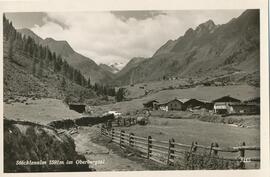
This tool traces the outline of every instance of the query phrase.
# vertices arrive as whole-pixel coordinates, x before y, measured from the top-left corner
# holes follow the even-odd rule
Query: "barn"
[[[69,104],[69,109],[72,110],[77,111],[75,112],[81,113],[85,112],[85,109],[86,105],[85,104],[71,103],[73,104]]]
[[[163,104],[158,104],[156,105],[157,109],[164,111],[168,112],[166,111],[168,111],[168,107],[167,103],[161,103]]]
[[[186,110],[185,104],[184,103],[189,100],[187,99],[179,99],[175,98],[175,99],[170,101],[167,103],[168,109],[169,110],[173,110],[182,111]]]
[[[254,97],[256,98],[249,99],[243,102],[246,103],[259,104],[260,104],[260,97]]]
[[[214,105],[214,112],[217,114],[227,114],[231,112],[232,110],[232,106],[231,108],[229,104],[240,103],[241,103],[241,100],[234,98],[228,95],[229,96],[224,96],[215,100],[212,101],[212,102]]]
[[[194,99],[190,99],[184,103],[184,104],[187,109],[203,109],[201,108],[210,109],[208,110],[213,109],[213,104],[211,102],[204,100]]]
[[[230,105],[229,103],[230,110],[229,114],[259,114],[260,112],[260,106],[258,104],[246,103],[231,103]]]
[[[148,109],[153,110],[154,107],[157,107],[155,105],[159,102],[155,100],[151,100],[145,103],[143,103],[144,108]]]
[[[215,100],[211,101],[214,103],[220,102],[219,103],[221,102],[232,103],[236,102],[240,103],[241,101],[241,100],[234,98],[228,95],[229,96],[224,96]]]

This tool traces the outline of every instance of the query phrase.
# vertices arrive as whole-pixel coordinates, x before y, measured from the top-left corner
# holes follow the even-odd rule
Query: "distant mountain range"
[[[184,35],[175,40],[169,40],[154,53],[152,57],[148,58],[136,57],[132,59],[123,67],[123,64],[115,63],[107,65],[103,64],[98,65],[92,60],[74,51],[70,45],[65,41],[57,41],[51,38],[42,39],[29,29],[19,29],[18,31],[25,35],[30,36],[38,43],[44,46],[48,46],[53,51],[60,55],[71,65],[75,68],[80,70],[86,78],[90,77],[92,82],[115,83],[122,85],[133,83],[146,82],[160,80],[165,77],[171,77],[201,79],[214,78],[234,75],[233,80],[237,82],[259,82],[260,47],[259,18],[259,10],[245,10],[238,18],[234,18],[227,23],[222,25],[217,25],[211,20],[206,21],[194,29],[191,28],[186,31]]]
[[[156,51],[153,56],[147,59],[131,60],[116,76],[116,80],[122,84],[129,84],[131,80],[136,83],[158,80],[162,79],[164,76],[169,77],[187,77],[200,79],[207,78],[211,78],[228,75],[236,75],[240,72],[239,77],[234,77],[235,81],[249,82],[251,80],[259,81],[260,40],[259,25],[259,10],[245,10],[238,18],[234,18],[226,24],[220,25],[215,25],[213,21],[211,20],[201,24],[195,29],[189,28],[184,35],[175,40],[170,40],[167,42]]]
[[[126,83],[133,82],[132,78],[137,76],[133,76],[134,71],[133,69],[139,66],[140,63],[146,60],[146,58],[140,57],[134,57],[136,58],[132,58],[117,74],[116,72],[116,78],[117,80],[123,82],[121,83]],[[125,77],[128,76],[130,77]]]
[[[112,79],[112,76],[110,72],[97,65],[94,61],[74,51],[67,41],[58,41],[51,38],[42,39],[32,31],[30,29],[24,28],[22,29],[18,29],[17,31],[24,35],[32,37],[35,41],[37,43],[43,46],[48,46],[50,50],[54,52],[59,55],[61,55],[63,59],[65,59],[68,63],[69,64],[75,68],[81,71],[81,72],[87,79],[90,78],[92,83],[99,82],[105,82]]]
[[[104,70],[105,70],[111,73],[115,73],[119,72],[119,69],[117,68],[113,65],[100,64],[99,66]]]

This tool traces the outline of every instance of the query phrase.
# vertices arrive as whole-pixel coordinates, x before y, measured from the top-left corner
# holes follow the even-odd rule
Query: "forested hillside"
[[[4,98],[7,99],[17,95],[31,97],[49,97],[61,99],[66,99],[69,101],[83,102],[88,99],[96,98],[100,95],[110,95],[115,96],[115,89],[99,84],[91,84],[89,77],[87,80],[79,70],[75,69],[62,59],[62,56],[58,55],[47,47],[36,43],[34,39],[28,36],[23,35],[15,30],[11,22],[10,22],[5,16],[3,17],[4,45]]]
[[[95,63],[96,62],[91,59],[86,57],[78,53],[71,47],[67,41],[63,40],[59,41],[52,38],[49,38],[43,39],[29,29],[25,28],[21,29],[16,30],[21,33],[23,36],[30,37],[38,44],[44,47],[48,47],[50,51],[55,53],[57,55],[61,55],[63,61],[67,62],[68,64],[77,70],[81,72],[81,73],[86,79],[91,78],[91,82],[93,83],[97,83],[101,84],[105,82],[109,82],[113,77],[115,75],[113,75],[109,72]]]

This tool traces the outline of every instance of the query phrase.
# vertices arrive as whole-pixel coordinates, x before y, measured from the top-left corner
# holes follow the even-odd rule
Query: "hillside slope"
[[[41,48],[30,38],[26,39],[21,37],[19,33],[14,29],[11,23],[4,18],[4,30],[3,51],[4,85],[4,100],[8,99],[12,99],[16,96],[37,97],[49,97],[53,98],[64,99],[67,97],[80,99],[80,95],[84,95],[84,99],[88,99],[97,97],[94,91],[86,86],[86,81],[80,73],[72,68],[67,63],[63,62],[61,58],[52,56],[50,51],[45,48]]]
[[[175,40],[170,40],[155,52],[155,54],[150,58],[141,62],[135,67],[130,68],[125,74],[117,77],[117,80],[123,84],[128,84],[131,77],[135,83],[159,80],[165,77],[170,77],[187,78],[191,77],[195,79],[201,79],[219,77],[227,75],[237,75],[237,77],[230,78],[237,82],[240,81],[244,83],[251,82],[259,83],[259,63],[260,58],[259,31],[259,10],[247,10],[238,17],[233,19],[226,24],[220,25],[215,25],[213,21],[211,20],[201,24],[195,29],[188,29],[184,35]]]
[[[117,74],[116,72],[116,76],[117,80],[122,82],[125,83],[133,82],[134,73],[133,69],[139,66],[142,62],[146,60],[148,58],[139,57],[135,57],[131,59]],[[127,77],[128,76],[130,77]]]
[[[100,64],[99,67],[100,67],[104,70],[110,73],[116,74],[115,73],[119,72],[119,69],[117,68],[112,65]]]
[[[71,46],[69,45],[67,41],[58,41],[51,38],[42,39],[32,31],[30,29],[24,28],[22,29],[18,29],[18,33],[19,32],[24,35],[32,37],[37,43],[43,46],[48,46],[51,51],[56,53],[57,54],[62,56],[64,60],[65,60],[73,67],[81,71],[81,72],[87,79],[90,78],[92,83],[99,82],[105,82],[111,79],[112,75],[102,68],[97,65],[94,61],[80,54],[73,50]]]
[[[75,150],[75,145],[73,139],[68,135],[64,133],[58,135],[57,131],[50,127],[30,122],[24,121],[19,121],[4,119],[4,172],[13,172],[54,172],[81,171],[91,171],[87,164],[83,165],[77,165],[75,162],[76,160],[80,160],[84,161],[86,160],[84,156],[78,154]],[[56,165],[49,165],[50,160],[60,160],[66,162],[67,160],[74,161],[73,165],[60,164]],[[17,161],[27,161],[38,162],[42,161],[46,163],[41,165],[16,165]]]

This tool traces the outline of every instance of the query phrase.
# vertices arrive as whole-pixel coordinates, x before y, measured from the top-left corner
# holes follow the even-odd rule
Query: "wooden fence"
[[[178,167],[184,169],[246,169],[246,163],[254,163],[254,166],[247,168],[259,168],[260,158],[258,157],[246,157],[246,151],[260,151],[260,147],[254,146],[248,146],[243,142],[241,146],[234,147],[230,148],[220,148],[217,143],[213,143],[209,146],[200,145],[196,142],[194,142],[190,145],[175,142],[174,138],[167,141],[159,141],[155,139],[150,136],[144,137],[137,136],[133,133],[127,133],[121,129],[121,131],[113,129],[109,130],[103,126],[101,129],[101,134],[111,139],[112,142],[119,144],[120,148],[127,149],[143,157],[154,161],[161,164],[173,166]],[[222,157],[220,153],[236,153],[239,155],[236,157]]]
[[[106,126],[107,127],[128,127],[134,125],[138,124],[137,123],[137,119],[133,117],[124,118],[120,117],[116,118],[110,121],[107,121]]]

